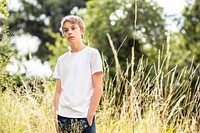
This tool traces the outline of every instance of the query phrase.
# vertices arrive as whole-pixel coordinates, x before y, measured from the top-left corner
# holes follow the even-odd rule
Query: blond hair
[[[81,29],[85,29],[85,25],[82,19],[83,18],[81,18],[78,16],[73,15],[69,15],[67,16],[66,16],[62,19],[61,24],[62,35],[64,36],[64,34],[63,27],[65,22],[69,22],[73,24],[77,24],[80,28]]]

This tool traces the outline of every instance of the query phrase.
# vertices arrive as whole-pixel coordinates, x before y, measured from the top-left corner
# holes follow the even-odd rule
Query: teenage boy
[[[56,89],[54,97],[54,105],[55,109],[54,111],[55,119],[59,123],[55,124],[58,125],[58,131],[63,133],[67,132],[88,133],[96,133],[95,118],[95,113],[99,104],[99,102],[103,92],[102,67],[102,62],[101,57],[98,50],[85,45],[82,40],[85,32],[85,26],[83,20],[78,16],[69,15],[63,18],[61,22],[62,34],[66,38],[70,45],[71,49],[70,51],[65,53],[58,58],[56,66],[54,72],[53,77],[56,78]]]

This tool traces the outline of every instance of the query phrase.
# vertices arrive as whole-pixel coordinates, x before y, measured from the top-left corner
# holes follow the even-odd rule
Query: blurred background
[[[60,24],[62,17],[71,14],[82,16],[86,24],[86,35],[84,39],[86,45],[89,45],[98,49],[108,63],[111,70],[111,75],[114,75],[115,69],[113,59],[113,54],[108,41],[106,34],[109,33],[114,43],[115,47],[118,51],[118,55],[122,70],[126,69],[127,61],[130,62],[131,52],[131,48],[134,47],[135,53],[135,61],[137,62],[142,57],[149,60],[149,65],[153,65],[157,60],[158,50],[167,51],[167,36],[170,37],[169,43],[170,45],[170,66],[173,67],[177,65],[181,67],[190,66],[192,61],[197,66],[200,62],[200,25],[199,21],[200,17],[200,2],[197,0],[135,0],[83,0],[7,0],[7,10],[9,15],[6,22],[9,41],[10,46],[15,50],[15,56],[10,57],[10,63],[7,64],[6,69],[11,74],[18,74],[30,77],[51,77],[57,58],[69,49],[67,49],[68,44],[61,35]],[[197,71],[197,75],[199,75],[200,71]]]
[[[85,44],[98,49],[102,55],[104,74],[104,92],[97,113],[97,130],[101,133],[145,133],[149,132],[158,133],[199,133],[200,125],[200,66],[200,0],[84,0],[0,0],[0,105],[1,109],[0,114],[0,132],[5,132],[20,133],[25,132],[30,133],[52,133],[56,131],[54,122],[53,111],[53,100],[55,88],[55,80],[51,77],[58,57],[69,50],[69,43],[61,36],[60,22],[64,16],[71,14],[82,17],[86,25],[86,34],[83,40]]]

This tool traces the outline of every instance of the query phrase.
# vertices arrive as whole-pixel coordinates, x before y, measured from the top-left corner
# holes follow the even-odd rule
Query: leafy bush
[[[0,19],[0,24],[1,24],[0,28],[2,31],[0,35],[0,67],[0,92],[4,91],[7,88],[12,88],[14,81],[13,77],[9,75],[9,74],[5,69],[7,65],[10,61],[10,59],[13,55],[13,52],[11,46],[8,45],[8,41],[10,33],[8,32],[8,28],[6,24],[6,21],[9,14],[8,13],[6,10],[6,0],[1,0],[0,3],[0,14],[2,17]]]

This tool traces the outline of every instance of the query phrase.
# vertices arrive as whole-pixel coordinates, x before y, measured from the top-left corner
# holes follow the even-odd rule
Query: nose
[[[73,32],[72,31],[70,28],[68,31],[68,34]]]
[[[69,37],[72,33],[70,29],[67,34],[68,34]]]

